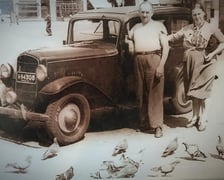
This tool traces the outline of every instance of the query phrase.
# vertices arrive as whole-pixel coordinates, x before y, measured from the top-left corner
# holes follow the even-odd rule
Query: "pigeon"
[[[180,161],[175,161],[169,164],[165,164],[158,167],[155,167],[150,170],[152,171],[156,171],[156,172],[160,171],[163,175],[163,176],[167,176],[166,175],[173,172],[176,166],[176,165],[180,163]]]
[[[176,137],[175,139],[170,142],[162,154],[162,157],[166,157],[173,154],[177,149],[178,147],[178,138]]]
[[[116,172],[120,170],[121,167],[120,166],[116,166],[113,161],[103,161],[103,165],[107,166],[106,167],[106,171],[109,172],[107,173],[111,175]]]
[[[52,143],[44,153],[42,159],[43,160],[47,160],[45,159],[51,158],[57,156],[57,154],[59,150],[59,146],[56,136],[53,141],[54,141],[53,144]]]
[[[102,179],[100,172],[100,171],[95,172],[97,173],[91,174],[90,173],[90,177],[94,178],[95,179]]]
[[[133,178],[137,172],[139,168],[139,163],[135,161],[128,157],[127,157],[122,164],[122,166],[121,166],[119,171],[115,173],[115,178]]]
[[[224,144],[222,140],[221,136],[218,136],[218,142],[216,146],[216,150],[217,150],[219,156],[222,157],[224,156]]]
[[[184,142],[183,143],[184,147],[185,145],[185,150],[191,157],[191,159],[206,158],[208,157],[199,149],[199,148],[197,144],[188,144]]]
[[[74,169],[72,166],[63,173],[56,175],[56,180],[71,180],[72,178],[73,176],[74,178]]]
[[[114,165],[114,163],[110,161],[104,162],[104,166],[105,164],[107,167],[107,169],[106,169],[111,178],[127,178],[134,177],[136,173],[137,172],[139,167],[139,163],[135,161],[128,157],[127,156],[120,165]]]
[[[14,173],[27,173],[27,171],[31,164],[31,156],[27,156],[24,163],[20,163],[20,164],[16,162],[12,163],[8,163],[5,167],[7,168],[10,167],[14,169],[15,169]]]
[[[99,179],[122,178],[127,178],[134,177],[136,173],[137,172],[139,167],[139,163],[135,161],[128,157],[126,157],[121,163],[114,165],[116,164],[112,161],[103,161],[103,164],[106,168],[96,172],[95,174],[91,174],[91,177],[95,179]]]
[[[71,166],[68,170],[67,169],[65,173],[67,180],[73,179],[72,178],[74,175],[74,168]]]
[[[107,179],[115,177],[115,173],[119,171],[122,167],[115,165],[113,161],[103,161],[102,165],[106,166],[104,167],[106,168],[101,169],[95,173],[93,174],[91,173],[90,177],[94,178],[95,179]]]
[[[125,153],[128,147],[128,143],[126,139],[124,139],[116,145],[112,154],[112,156],[115,156],[119,154]]]
[[[65,174],[64,173],[56,175],[56,179],[54,180],[66,180]]]
[[[140,164],[144,164],[143,159],[142,161],[143,157],[143,154],[145,150],[145,147],[144,149],[140,149],[137,153],[132,155],[131,157],[133,162],[139,163]],[[124,163],[127,163],[125,162],[130,161],[130,157],[126,156],[124,155],[126,154],[121,154],[120,160]]]

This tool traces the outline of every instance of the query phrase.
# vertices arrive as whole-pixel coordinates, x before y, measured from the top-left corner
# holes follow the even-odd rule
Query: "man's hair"
[[[139,9],[139,10],[144,6],[148,6],[149,7],[151,11],[153,11],[153,7],[152,3],[146,0],[144,1],[141,3],[140,2]]]

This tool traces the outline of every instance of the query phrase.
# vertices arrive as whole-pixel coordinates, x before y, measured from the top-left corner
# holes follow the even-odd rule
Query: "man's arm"
[[[164,34],[160,36],[160,40],[162,48],[162,53],[161,58],[160,65],[163,65],[164,66],[168,57],[170,46],[169,48],[168,38],[166,34]]]
[[[134,30],[136,26],[136,25],[132,28],[130,30],[130,25],[128,22],[127,26],[127,30],[128,34],[126,35],[125,36],[125,43],[127,43],[129,48],[129,52],[132,56],[134,53],[134,41],[133,40]]]
[[[162,50],[161,59],[160,63],[156,71],[156,77],[160,77],[164,75],[164,66],[168,57],[170,47],[169,46],[168,40],[167,31],[165,27],[166,26],[164,26],[160,33],[159,39],[160,37],[160,42]]]
[[[125,43],[129,44],[128,45],[128,50],[131,56],[132,55],[134,54],[134,44],[133,40],[132,40],[127,36],[129,35],[125,35]]]

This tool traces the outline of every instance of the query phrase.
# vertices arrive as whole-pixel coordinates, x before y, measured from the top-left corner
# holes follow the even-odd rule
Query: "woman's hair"
[[[197,2],[199,3],[195,3],[195,4],[192,9],[193,10],[199,8],[204,12],[206,13],[205,9],[203,5],[204,4]]]
[[[202,3],[197,2],[197,4],[196,2],[192,9],[192,11],[196,9],[201,9],[204,13],[205,14],[204,18],[207,19],[207,15],[204,7]]]

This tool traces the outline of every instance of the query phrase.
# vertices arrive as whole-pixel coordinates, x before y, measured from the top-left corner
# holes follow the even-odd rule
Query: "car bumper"
[[[6,107],[0,107],[0,115],[4,115],[11,118],[16,119],[21,119],[25,121],[39,121],[40,123],[49,120],[49,116],[44,114],[32,112],[27,111],[23,111],[23,112],[20,110],[15,109]]]

